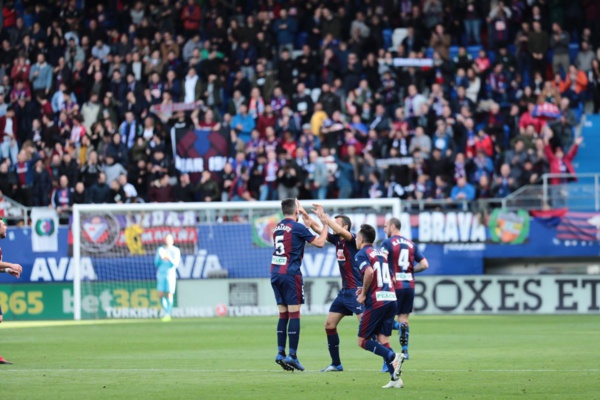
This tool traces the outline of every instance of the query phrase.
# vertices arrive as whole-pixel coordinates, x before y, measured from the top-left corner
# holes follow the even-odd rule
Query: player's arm
[[[427,259],[422,255],[418,247],[415,247],[415,250],[414,259],[418,264],[413,267],[413,272],[416,273],[421,272],[425,270],[429,267]]]
[[[156,253],[154,263],[155,267],[158,267],[160,263],[161,258],[161,251],[162,247],[158,247],[156,251]]]
[[[366,297],[366,291],[364,288],[369,288],[372,282],[374,274],[373,270],[370,264],[366,263],[369,264],[365,266],[363,270],[363,286],[363,290],[360,291],[357,296],[357,301],[361,304],[365,303]]]
[[[170,258],[171,263],[173,264],[173,268],[178,268],[180,264],[181,260],[181,253],[179,248],[175,248],[174,255],[174,257]]]
[[[327,214],[323,214],[319,217],[324,227],[316,238],[310,242],[313,245],[320,248],[324,247],[325,244],[327,239],[328,234],[328,230],[325,227],[327,223]]]
[[[425,270],[429,267],[427,259],[423,258],[418,264],[413,267],[413,270],[416,274]]]
[[[7,273],[16,277],[16,278],[20,278],[20,274],[22,273],[22,269],[21,265],[17,264],[0,261],[0,272],[2,272]]]
[[[336,222],[334,218],[328,217],[327,218],[327,223],[329,227],[331,227],[335,234],[337,234],[344,238],[346,240],[350,241],[353,239],[353,235],[347,230],[345,229]],[[321,208],[321,210],[323,210],[321,206],[317,204],[313,204],[313,206],[317,206]]]

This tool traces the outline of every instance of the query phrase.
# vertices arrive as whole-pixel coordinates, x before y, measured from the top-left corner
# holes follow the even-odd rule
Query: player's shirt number
[[[392,286],[392,282],[388,263],[384,263],[376,262],[373,267],[374,271],[376,272],[377,278],[377,287],[383,287],[384,284],[387,284],[389,288]]]
[[[277,265],[286,265],[287,263],[287,257],[281,256],[285,253],[285,249],[283,241],[284,237],[283,235],[279,235],[275,237],[274,247],[275,245],[275,255],[273,255],[272,260],[272,264]]]

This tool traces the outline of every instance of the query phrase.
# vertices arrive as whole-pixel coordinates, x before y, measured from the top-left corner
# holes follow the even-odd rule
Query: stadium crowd
[[[571,162],[581,141],[572,135],[585,103],[593,101],[595,113],[600,109],[600,2],[593,0],[450,0],[260,0],[60,1],[5,0],[0,33],[0,192],[28,206],[53,206],[63,212],[75,203],[253,200],[300,198],[372,198],[397,196],[406,199],[467,199],[504,197],[521,186],[535,182],[544,172],[574,172]],[[219,133],[230,146],[229,160],[222,170],[191,176],[175,169],[170,130],[183,127]]]

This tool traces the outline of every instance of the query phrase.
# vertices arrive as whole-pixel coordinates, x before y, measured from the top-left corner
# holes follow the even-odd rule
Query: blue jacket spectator
[[[48,92],[52,86],[53,71],[51,66],[46,63],[45,58],[43,54],[38,54],[37,59],[37,63],[32,66],[30,70],[29,78],[32,84],[33,91],[39,91],[43,90]]]
[[[467,183],[466,178],[462,177],[457,180],[457,185],[452,188],[451,195],[452,200],[466,200],[470,201],[474,199],[476,193],[475,188],[471,184]]]
[[[247,105],[240,105],[239,113],[234,116],[231,122],[231,125],[238,135],[239,139],[241,139],[245,144],[249,142],[251,134],[251,132],[255,127],[255,122],[254,118],[247,113]]]
[[[279,19],[275,21],[273,29],[276,36],[277,42],[280,46],[293,45],[297,28],[297,23],[295,18],[288,18],[287,11],[285,10],[281,10]]]

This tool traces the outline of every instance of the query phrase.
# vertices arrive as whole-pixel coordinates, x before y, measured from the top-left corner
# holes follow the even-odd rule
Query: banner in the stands
[[[196,181],[199,177],[200,173],[206,170],[213,172],[217,172],[222,171],[227,161],[230,154],[230,140],[217,131],[201,128],[196,129],[193,125],[183,124],[176,124],[171,130],[171,139],[173,147],[173,158],[177,169],[182,172],[191,174],[192,181]]]
[[[155,280],[154,258],[156,249],[168,232],[175,235],[177,245],[182,248],[182,263],[178,270],[179,279],[202,279],[225,274],[230,278],[267,278],[273,249],[268,245],[270,221],[198,224],[194,212],[150,212],[130,215],[98,215],[83,219],[81,271],[82,279],[88,281],[112,281],[138,279]],[[475,275],[483,273],[484,260],[509,258],[532,259],[549,259],[563,257],[571,259],[597,257],[600,253],[600,212],[568,212],[562,214],[530,216],[527,230],[527,217],[518,211],[514,214],[499,212],[487,221],[479,215],[465,212],[423,212],[413,215],[401,214],[403,234],[418,243],[419,248],[428,259],[430,267],[423,275]],[[74,273],[74,264],[68,252],[68,231],[65,226],[58,229],[59,251],[34,253],[31,242],[32,228],[10,228],[1,243],[4,261],[19,263],[24,267],[20,281],[7,274],[0,274],[0,282],[53,282],[72,281]],[[328,244],[322,250],[307,244],[303,260],[302,272],[305,277],[340,277],[335,248]],[[383,228],[387,216],[371,214],[353,214],[349,216],[356,227],[366,222],[378,228],[377,244],[386,237]],[[257,234],[263,243],[258,245]]]

